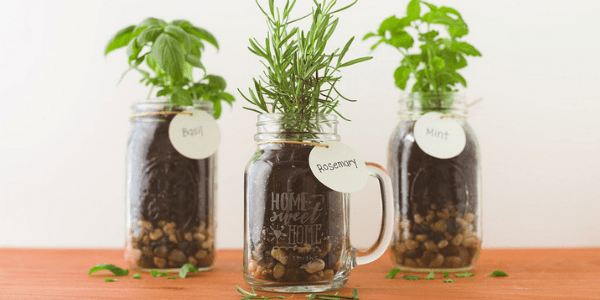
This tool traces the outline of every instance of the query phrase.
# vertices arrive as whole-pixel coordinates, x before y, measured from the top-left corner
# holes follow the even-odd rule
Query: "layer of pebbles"
[[[214,231],[203,222],[198,226],[193,227],[188,230],[182,230],[178,228],[176,222],[158,221],[155,226],[150,221],[138,220],[135,229],[132,231],[138,234],[131,234],[131,243],[133,258],[137,266],[143,268],[154,269],[179,268],[187,262],[199,268],[203,268],[212,266],[214,259]]]
[[[441,268],[458,268],[467,267],[474,263],[481,248],[481,240],[474,231],[477,216],[472,213],[459,214],[450,201],[445,203],[444,207],[439,207],[435,204],[431,205],[424,216],[416,212],[412,217],[412,221],[407,219],[401,220],[395,229],[395,235],[389,248],[392,253],[392,257],[396,264],[411,268]]]

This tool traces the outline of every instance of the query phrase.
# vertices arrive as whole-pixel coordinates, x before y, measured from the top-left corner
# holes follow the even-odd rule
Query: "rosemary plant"
[[[323,114],[334,113],[346,120],[336,109],[341,100],[354,101],[343,96],[335,86],[342,77],[337,73],[343,68],[371,59],[373,57],[363,57],[347,61],[344,58],[355,37],[350,38],[343,48],[338,48],[330,53],[326,52],[327,44],[338,24],[339,18],[335,18],[334,15],[354,5],[356,1],[344,7],[336,8],[337,0],[323,0],[321,4],[315,0],[312,12],[295,20],[290,17],[296,2],[288,0],[282,10],[274,5],[274,0],[269,0],[267,11],[256,1],[257,5],[266,17],[269,31],[263,43],[254,38],[250,39],[249,50],[260,58],[266,69],[263,77],[253,79],[255,89],[249,88],[249,96],[239,93],[256,108],[245,107],[246,109],[260,113],[281,113],[287,121],[288,131],[314,133],[318,128],[308,120],[319,118]],[[291,26],[306,17],[311,19],[311,26],[307,31]]]

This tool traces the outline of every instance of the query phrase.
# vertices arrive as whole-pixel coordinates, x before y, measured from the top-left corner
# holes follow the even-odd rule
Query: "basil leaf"
[[[415,20],[419,18],[420,14],[420,1],[418,0],[411,0],[408,5],[407,8],[407,17],[411,19],[411,20]]]
[[[140,279],[141,278],[141,274],[140,273],[136,273],[133,277],[135,279]]]
[[[154,277],[161,277],[166,276],[170,273],[166,272],[162,272],[161,274],[160,270],[151,270],[150,274]]]
[[[455,277],[473,277],[475,274],[467,272],[463,273],[459,273],[455,274]]]
[[[184,54],[179,43],[175,38],[168,34],[162,32],[158,37],[152,47],[151,52],[151,56],[162,69],[176,82],[182,81],[184,74]]]
[[[142,31],[136,39],[137,46],[141,48],[145,45],[150,42],[154,42],[159,35],[164,31],[161,27],[148,27]]]
[[[129,274],[129,270],[125,268],[125,270],[121,268],[111,264],[98,264],[98,265],[90,269],[88,275],[90,275],[95,272],[102,270],[107,270],[111,272],[116,276],[125,276]]]
[[[448,278],[450,276],[448,272],[444,272],[443,275],[444,278]]]
[[[395,278],[396,275],[400,272],[401,272],[401,269],[397,268],[395,268],[393,269],[384,277],[390,279]]]
[[[219,46],[217,41],[215,37],[209,32],[204,29],[198,27],[192,26],[190,27],[184,28],[185,31],[191,34],[192,34],[202,40],[205,40],[214,46],[219,50]]]
[[[104,281],[107,282],[116,282],[117,280],[118,279],[106,278],[108,277],[104,278]]]
[[[408,280],[419,280],[420,278],[419,276],[409,275],[406,275],[402,276],[403,279]]]
[[[500,270],[497,270],[485,276],[488,277],[506,277],[510,276],[506,273]]]
[[[194,265],[187,263],[180,268],[179,272],[179,276],[182,278],[186,278],[188,272],[196,272],[198,271],[196,267]]]
[[[160,19],[155,18],[151,17],[149,17],[145,19],[137,25],[136,30],[139,30],[146,27],[162,27],[166,25],[166,22]]]
[[[179,87],[175,87],[172,92],[171,97],[171,101],[172,103],[177,105],[188,106],[193,105],[193,100],[189,93]]]
[[[165,32],[170,34],[174,36],[179,42],[183,43],[185,48],[187,52],[189,52],[191,48],[191,43],[190,39],[188,35],[182,28],[172,25],[167,25],[164,29]]]
[[[426,277],[424,278],[427,280],[432,280],[434,279],[434,275],[435,276],[433,271],[430,271],[429,275]]]
[[[446,283],[450,283],[455,282],[455,279],[446,279],[442,282]]]
[[[205,68],[203,64],[201,62],[199,57],[192,54],[187,54],[185,58],[187,63],[188,62],[191,65],[199,68],[203,70],[205,70]]]
[[[136,26],[132,25],[122,29],[117,32],[109,41],[105,49],[104,54],[106,55],[110,52],[116,49],[127,46],[133,37],[134,30]]]

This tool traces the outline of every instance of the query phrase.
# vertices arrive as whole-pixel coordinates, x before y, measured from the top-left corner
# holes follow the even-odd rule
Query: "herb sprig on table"
[[[377,31],[366,34],[363,39],[377,38],[377,42],[370,49],[375,49],[381,44],[386,44],[395,48],[401,53],[402,57],[400,65],[394,73],[395,83],[398,88],[405,90],[410,79],[414,79],[412,91],[427,94],[441,94],[456,91],[459,85],[467,87],[467,83],[464,77],[457,72],[467,66],[466,56],[481,56],[480,52],[472,45],[461,39],[469,33],[468,27],[461,15],[456,9],[444,6],[438,7],[425,1],[411,0],[406,10],[406,16],[400,18],[392,16],[384,20]]]
[[[193,105],[193,100],[202,99],[213,103],[214,117],[218,118],[221,113],[221,100],[231,105],[235,98],[230,94],[225,92],[226,86],[225,80],[220,76],[208,74],[200,59],[206,43],[211,44],[218,50],[219,46],[215,37],[205,29],[195,26],[187,20],[175,20],[169,23],[163,20],[151,17],[145,19],[137,25],[132,25],[120,30],[109,41],[104,51],[105,55],[117,49],[126,47],[129,67],[123,74],[122,79],[130,70],[137,70],[142,76],[141,82],[151,87],[149,98],[156,87],[156,97],[167,96],[173,104],[188,106]],[[205,75],[199,80],[195,82],[192,73],[196,69],[200,69]]]
[[[331,294],[322,294],[318,293],[310,294],[306,295],[307,300],[326,299],[330,300],[341,299],[359,299],[358,291],[355,287],[352,292],[352,296],[339,295],[339,293]],[[236,291],[242,296],[241,300],[259,300],[282,299],[287,299],[283,296],[274,296],[268,297],[264,296],[260,296],[255,292],[254,288],[251,288],[251,292],[244,290],[240,286],[236,286]]]
[[[337,73],[343,68],[371,59],[373,57],[363,57],[346,61],[345,57],[354,39],[350,38],[346,44],[330,53],[325,52],[329,40],[336,28],[339,20],[335,15],[353,6],[356,1],[345,7],[336,8],[337,0],[324,0],[320,3],[314,0],[315,6],[310,14],[294,19],[290,16],[296,1],[287,1],[283,9],[275,7],[274,0],[269,0],[267,11],[257,2],[260,9],[267,19],[269,30],[263,44],[256,38],[250,39],[249,50],[260,58],[266,69],[263,76],[253,79],[254,89],[250,88],[247,96],[240,91],[241,95],[255,107],[244,107],[258,113],[283,113],[285,120],[295,120],[289,124],[294,124],[290,131],[301,132],[314,132],[309,121],[323,114],[334,113],[345,119],[337,110],[340,100],[353,101],[340,94],[336,87],[341,78]],[[292,25],[306,18],[311,18],[311,27],[306,31]]]

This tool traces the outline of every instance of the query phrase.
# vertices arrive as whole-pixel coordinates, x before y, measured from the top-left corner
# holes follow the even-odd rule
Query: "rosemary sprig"
[[[285,299],[285,297],[283,296],[275,296],[271,297],[259,296],[255,292],[253,288],[252,287],[252,292],[249,292],[236,285],[237,289],[237,292],[242,296],[241,300],[252,300],[257,299],[261,300],[278,299]]]
[[[338,48],[331,53],[325,51],[328,41],[337,27],[339,19],[334,17],[335,14],[347,9],[355,4],[357,0],[347,6],[336,9],[337,0],[324,0],[320,3],[314,0],[315,6],[311,13],[293,20],[291,14],[296,2],[287,0],[284,8],[275,7],[274,0],[269,0],[269,9],[265,10],[257,1],[258,6],[267,19],[268,32],[263,44],[255,38],[250,39],[250,51],[259,57],[266,69],[263,76],[253,79],[254,88],[249,88],[248,95],[239,93],[256,108],[246,107],[246,109],[260,113],[282,113],[289,122],[289,130],[297,132],[313,132],[317,129],[308,120],[317,118],[322,114],[334,113],[346,120],[336,109],[341,100],[354,101],[341,95],[335,86],[342,79],[337,73],[343,68],[371,59],[373,57],[363,57],[345,61],[344,59],[355,37],[351,37],[342,49]],[[307,32],[291,25],[304,18],[311,18],[311,25]]]

